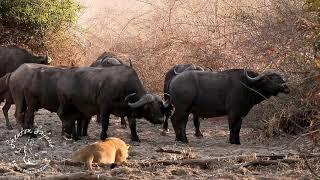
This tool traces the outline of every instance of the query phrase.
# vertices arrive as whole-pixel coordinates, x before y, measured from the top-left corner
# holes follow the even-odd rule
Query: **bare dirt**
[[[285,136],[265,142],[260,142],[256,131],[244,125],[241,131],[241,135],[242,145],[232,145],[227,143],[228,135],[228,128],[226,118],[220,118],[205,120],[201,120],[201,129],[204,135],[204,139],[199,139],[193,136],[194,132],[194,127],[192,121],[188,122],[187,135],[190,141],[189,145],[185,145],[174,143],[175,136],[170,123],[170,131],[168,136],[160,136],[161,130],[161,126],[155,126],[142,119],[138,120],[137,128],[141,141],[139,145],[130,142],[130,130],[120,128],[120,118],[112,117],[108,132],[109,136],[119,137],[131,145],[129,155],[128,164],[120,166],[112,170],[108,167],[95,167],[95,174],[130,179],[211,179],[220,178],[224,179],[269,178],[278,178],[287,179],[302,177],[307,178],[312,176],[304,165],[303,161],[291,164],[279,163],[275,165],[239,167],[237,165],[254,160],[255,155],[290,154],[297,154],[298,152],[293,150],[292,143],[297,137],[289,136]],[[42,171],[35,174],[29,174],[16,168],[13,162],[15,160],[19,167],[24,167],[28,170],[32,170],[28,166],[24,166],[23,159],[25,153],[16,151],[18,147],[12,148],[6,141],[15,136],[19,131],[13,116],[13,107],[10,116],[14,129],[12,130],[6,130],[4,118],[1,114],[0,117],[0,179],[29,179],[45,177],[53,175],[58,175],[82,172],[87,173],[86,167],[51,164]],[[61,122],[55,113],[50,113],[44,110],[40,110],[36,115],[35,121],[37,125],[46,133],[55,147],[51,148],[47,144],[43,142],[42,147],[38,147],[38,151],[47,152],[44,157],[52,161],[62,161],[70,158],[73,152],[86,144],[98,141],[101,128],[99,124],[92,120],[89,127],[89,137],[85,138],[76,142],[66,140],[62,138],[60,134],[61,128]],[[205,167],[183,165],[164,165],[158,164],[149,166],[141,165],[142,162],[150,163],[159,161],[168,160],[175,161],[183,159],[210,159],[218,157],[223,158]],[[183,154],[156,152],[159,148],[171,150],[175,150]],[[23,136],[17,142],[25,143],[30,138]],[[237,156],[246,155],[252,156],[252,158],[237,159]],[[301,141],[297,141],[293,146],[298,146]],[[225,159],[222,157],[230,157]]]

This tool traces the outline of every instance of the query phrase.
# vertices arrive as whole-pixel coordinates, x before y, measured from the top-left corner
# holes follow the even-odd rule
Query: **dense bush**
[[[306,5],[308,9],[308,10],[315,11],[316,11],[320,12],[320,0],[308,0],[306,1]]]
[[[0,0],[0,18],[2,26],[14,27],[18,27],[22,28],[28,32],[33,33],[44,33],[48,31],[59,31],[77,20],[77,14],[80,8],[78,3],[74,0]]]

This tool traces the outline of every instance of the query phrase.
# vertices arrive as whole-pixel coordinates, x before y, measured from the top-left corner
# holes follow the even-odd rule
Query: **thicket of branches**
[[[314,131],[319,125],[319,80],[316,76],[319,72],[320,63],[319,28],[319,0],[273,0],[257,2],[248,0],[243,1],[207,0],[198,1],[194,0],[179,1],[175,0],[154,1],[150,0],[137,0],[141,6],[146,7],[140,14],[129,15],[127,21],[117,21],[118,14],[113,14],[109,11],[99,16],[95,21],[87,22],[95,31],[69,29],[68,33],[69,37],[59,36],[55,40],[47,39],[47,47],[51,53],[57,65],[66,65],[75,66],[88,64],[106,50],[115,52],[126,58],[130,57],[134,63],[134,67],[138,72],[148,89],[155,92],[161,93],[163,85],[164,76],[167,70],[175,64],[192,63],[218,70],[232,68],[250,68],[260,72],[266,69],[273,68],[283,72],[289,77],[289,83],[292,93],[286,97],[282,96],[266,101],[253,110],[247,119],[253,124],[258,125],[263,131],[263,136],[273,136],[282,131],[297,132],[289,128],[300,129],[299,132]],[[7,38],[18,44],[22,33],[4,19],[12,15],[30,14],[28,8],[24,10],[17,10],[11,13],[1,14],[0,38],[1,44],[8,44]],[[66,3],[66,7],[72,8],[70,12],[65,14],[61,11],[57,15],[65,15],[66,25],[74,21],[75,16],[68,14],[78,12],[78,5]],[[36,44],[39,40],[31,37],[26,44]],[[55,26],[46,20],[47,24],[39,29]],[[45,22],[45,18],[36,19],[34,21]],[[3,3],[8,1],[1,1],[0,8],[4,9]],[[49,2],[44,1],[38,5],[44,5]],[[33,21],[25,24],[35,25]],[[63,1],[51,1],[58,4]],[[30,6],[32,9],[39,6]],[[47,17],[46,12],[43,17]]]
[[[156,2],[149,0],[138,0],[149,8],[146,12],[130,18],[125,23],[115,22],[110,26],[100,25],[109,29],[102,35],[108,38],[97,38],[100,42],[109,42],[105,49],[129,55],[134,61],[135,66],[148,88],[156,92],[162,92],[164,75],[172,65],[184,63],[194,63],[206,67],[210,67],[216,70],[232,68],[250,68],[259,72],[272,68],[282,72],[289,77],[291,91],[291,95],[274,98],[261,104],[248,116],[247,121],[261,129],[264,137],[274,136],[284,131],[290,133],[305,132],[319,128],[320,119],[319,106],[319,80],[316,75],[319,71],[319,65],[317,59],[315,45],[319,31],[318,1],[280,0],[263,1],[258,3],[244,1],[204,0],[200,1],[190,0],[185,1],[167,0]],[[98,47],[91,44],[94,49]]]

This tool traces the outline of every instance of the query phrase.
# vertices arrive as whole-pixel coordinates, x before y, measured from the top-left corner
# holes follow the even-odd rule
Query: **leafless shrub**
[[[315,17],[312,13],[305,11],[303,2],[299,1],[284,1],[272,0],[258,9],[250,7],[240,8],[235,11],[235,20],[239,29],[245,30],[245,33],[239,34],[234,44],[234,48],[248,65],[257,69],[275,68],[287,74],[290,80],[289,84],[291,89],[290,95],[282,97],[274,98],[261,104],[251,112],[247,119],[250,119],[250,123],[261,128],[264,137],[269,137],[284,132],[292,134],[296,134],[305,133],[309,130],[313,130],[319,127],[320,122],[319,115],[319,93],[320,91],[318,74],[314,58],[314,42],[317,36],[314,30],[316,26],[317,22]]]
[[[315,65],[313,43],[317,35],[314,30],[318,24],[316,15],[305,11],[303,1],[295,0],[270,0],[257,3],[245,1],[205,0],[198,1],[192,0],[181,1],[171,0],[156,1],[146,0],[136,0],[148,8],[143,13],[130,15],[127,21],[122,21],[117,18],[119,14],[109,11],[92,21],[90,25],[95,27],[96,31],[92,32],[84,30],[73,29],[68,32],[69,37],[64,36],[47,39],[50,41],[48,49],[57,65],[78,66],[88,65],[104,51],[112,51],[124,59],[131,58],[135,67],[148,89],[159,93],[162,91],[164,75],[172,65],[184,63],[194,63],[206,67],[210,67],[217,70],[221,69],[249,67],[258,71],[262,71],[267,68],[274,68],[282,71],[287,74],[291,82],[290,86],[293,92],[288,96],[272,99],[257,107],[252,119],[251,124],[257,123],[259,119],[265,120],[262,126],[267,137],[275,134],[281,126],[289,132],[298,131],[290,129],[290,123],[295,122],[299,119],[307,119],[306,125],[311,125],[311,117],[317,117],[316,101],[312,104],[309,100],[316,100],[318,90],[302,86],[298,81],[318,71]],[[312,81],[311,85],[316,85],[318,81]]]
[[[184,63],[192,63],[213,68],[217,70],[221,69],[249,67],[260,72],[268,68],[275,68],[285,73],[289,78],[292,91],[290,95],[271,99],[258,106],[249,117],[250,123],[260,127],[265,137],[269,137],[279,133],[281,129],[290,133],[299,133],[304,132],[316,123],[311,122],[320,120],[317,117],[319,113],[317,107],[319,89],[312,87],[317,85],[317,80],[303,82],[299,81],[318,72],[314,57],[314,42],[317,36],[315,30],[318,25],[316,14],[306,11],[303,1],[295,0],[275,0],[263,1],[256,3],[248,1],[203,0],[199,1],[191,0],[184,1],[168,0],[160,1],[136,0],[149,8],[140,14],[132,16],[125,22],[119,21],[111,11],[101,17],[109,20],[102,23],[97,19],[98,23],[93,21],[99,30],[98,34],[87,34],[87,50],[85,54],[89,60],[94,60],[102,52],[106,50],[122,54],[133,59],[134,67],[138,72],[148,89],[158,92],[162,91],[164,75],[172,65]]]

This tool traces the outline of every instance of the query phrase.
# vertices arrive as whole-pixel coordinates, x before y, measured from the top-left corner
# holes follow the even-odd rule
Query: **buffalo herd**
[[[136,128],[136,119],[143,118],[154,124],[163,124],[163,134],[168,131],[168,121],[170,117],[176,137],[176,140],[187,144],[186,127],[189,115],[192,113],[196,137],[202,137],[199,118],[209,118],[227,115],[229,126],[229,143],[234,144],[241,144],[239,135],[243,118],[245,117],[253,106],[279,93],[289,93],[289,89],[286,85],[288,80],[278,72],[269,70],[259,74],[253,71],[245,69],[232,69],[221,71],[206,70],[202,67],[191,64],[176,65],[167,71],[165,76],[163,94],[163,98],[146,90],[130,60],[128,65],[115,55],[106,51],[89,67],[57,67],[49,65],[51,59],[47,56],[36,56],[21,48],[0,48],[0,102],[6,101],[3,110],[7,128],[12,129],[8,116],[8,111],[11,105],[15,104],[16,108],[15,115],[18,126],[24,129],[35,129],[34,120],[35,112],[42,108],[57,113],[61,121],[61,133],[65,137],[77,140],[88,135],[87,130],[92,116],[97,115],[97,121],[102,125],[100,139],[104,140],[108,137],[107,132],[109,124],[110,115],[121,117],[121,125],[125,128],[127,124],[125,118],[127,118],[131,134],[131,141],[140,141]]]

